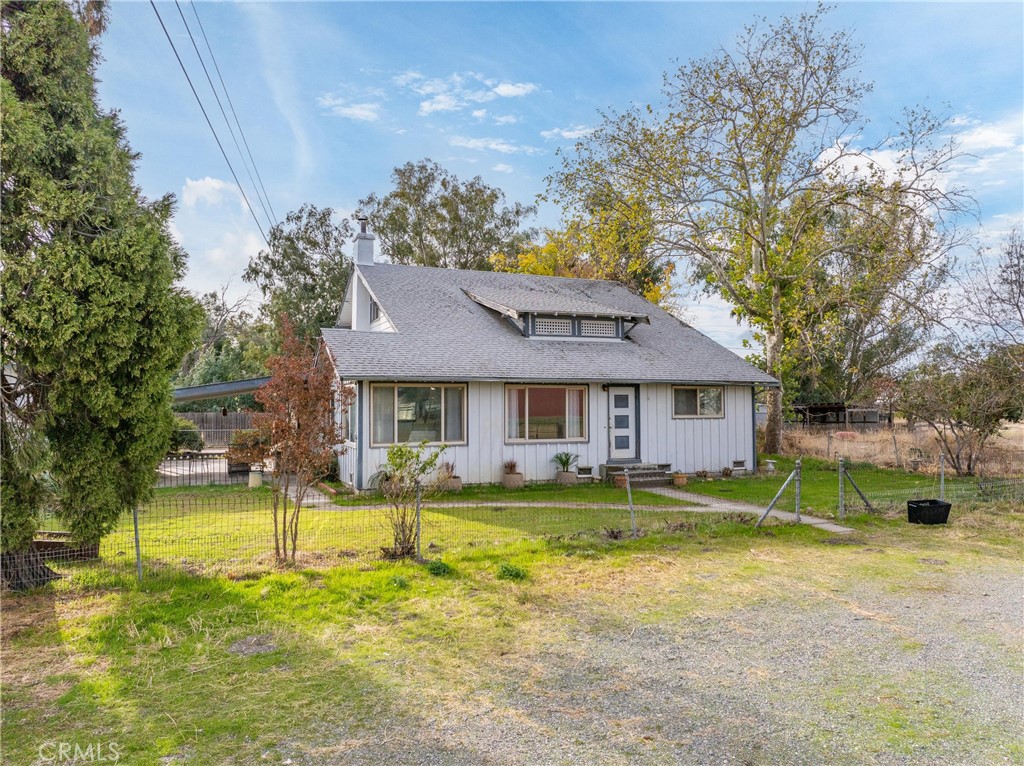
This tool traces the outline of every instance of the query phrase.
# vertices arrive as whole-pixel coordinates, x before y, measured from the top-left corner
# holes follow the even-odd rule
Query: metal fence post
[[[635,539],[637,535],[637,528],[635,514],[635,510],[632,497],[630,473],[628,467],[624,471],[626,479],[627,496],[630,513],[632,535]]]
[[[941,452],[939,457],[940,469],[939,500],[945,501],[945,454]]]
[[[418,560],[422,560],[421,547],[421,485],[418,479],[416,485],[416,556]]]
[[[141,584],[143,576],[140,542],[140,534],[138,516],[138,508],[134,506],[132,511],[134,532],[134,537],[136,560],[137,578]]]
[[[845,472],[844,458],[840,456],[838,465],[839,485],[838,502],[839,520],[845,520],[845,498],[844,494],[845,490],[845,486],[844,470]]]
[[[795,510],[796,522],[800,524],[801,491],[801,476],[802,464],[801,459],[797,459],[795,466]]]

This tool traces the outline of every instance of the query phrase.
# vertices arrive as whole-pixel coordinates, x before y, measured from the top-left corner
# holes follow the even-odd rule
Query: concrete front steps
[[[671,464],[633,463],[631,464],[603,464],[599,466],[601,479],[608,483],[614,483],[616,475],[622,475],[628,468],[631,487],[641,487],[672,486]]]

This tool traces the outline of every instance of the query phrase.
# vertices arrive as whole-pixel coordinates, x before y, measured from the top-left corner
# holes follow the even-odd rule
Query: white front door
[[[634,459],[638,457],[636,412],[636,389],[632,387],[613,387],[609,387],[609,432],[610,448],[609,457],[613,460],[623,460]]]

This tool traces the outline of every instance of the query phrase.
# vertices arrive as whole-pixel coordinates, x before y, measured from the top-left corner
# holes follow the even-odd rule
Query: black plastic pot
[[[909,523],[926,524],[946,524],[952,504],[946,501],[931,499],[921,499],[919,500],[909,500],[907,504],[908,512],[908,519]]]

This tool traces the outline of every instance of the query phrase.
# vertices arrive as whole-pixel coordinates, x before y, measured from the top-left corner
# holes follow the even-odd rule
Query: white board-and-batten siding
[[[469,382],[467,386],[466,444],[449,445],[442,459],[455,464],[456,472],[466,484],[500,482],[505,460],[514,459],[527,481],[552,481],[557,468],[551,460],[556,453],[566,451],[579,455],[579,466],[591,466],[596,477],[600,465],[609,461],[608,394],[599,382],[587,385],[587,441],[505,442],[505,382]],[[724,417],[713,418],[673,418],[673,394],[671,384],[638,384],[640,461],[670,465],[689,474],[701,469],[716,472],[740,459],[750,471],[754,466],[753,398],[751,386],[723,386]],[[363,490],[369,479],[386,461],[387,446],[370,446],[369,381],[358,384],[353,423],[359,423],[338,462],[341,480]]]
[[[673,386],[666,384],[640,384],[641,458],[644,462],[671,464],[673,469],[691,473],[701,470],[717,472],[725,467],[732,468],[734,461],[743,461],[746,469],[753,470],[755,466],[753,408],[753,395],[751,386],[723,386],[723,417],[711,418],[673,418]]]

